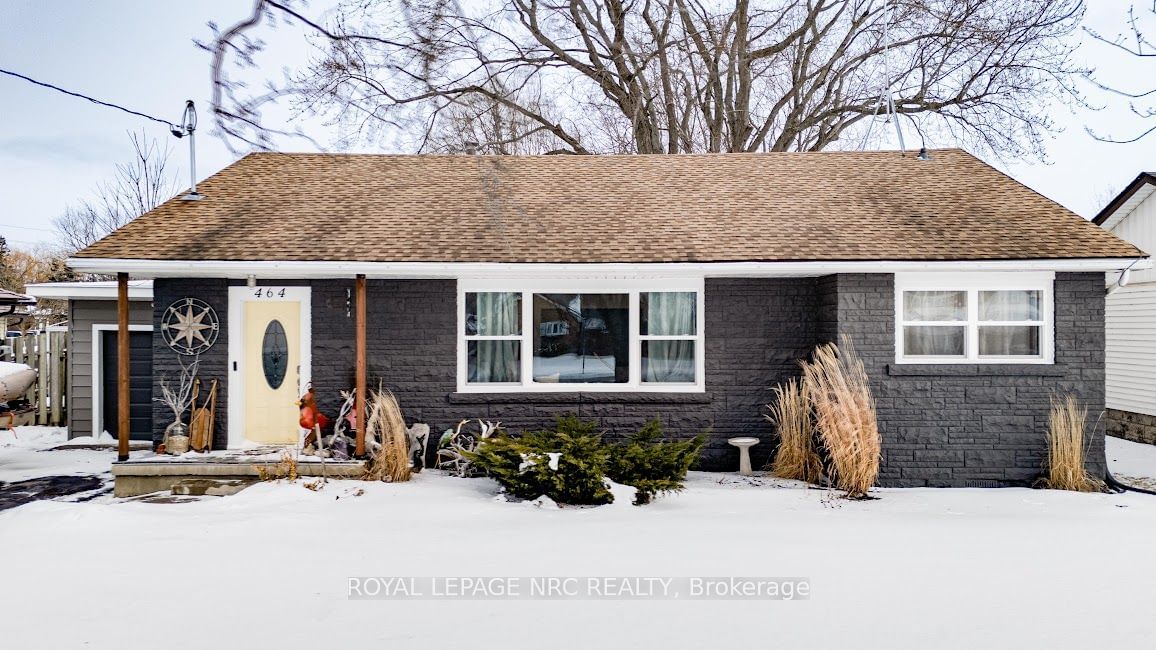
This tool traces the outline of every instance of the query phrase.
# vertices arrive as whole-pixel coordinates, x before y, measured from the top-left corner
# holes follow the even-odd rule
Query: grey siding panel
[[[92,406],[93,390],[93,370],[92,355],[93,325],[100,324],[116,325],[117,321],[117,302],[112,300],[74,300],[69,303],[70,318],[69,323],[68,386],[67,393],[69,438],[73,438],[93,435],[94,431]],[[152,307],[148,301],[131,301],[130,306],[130,323],[134,325],[148,325],[152,323]]]

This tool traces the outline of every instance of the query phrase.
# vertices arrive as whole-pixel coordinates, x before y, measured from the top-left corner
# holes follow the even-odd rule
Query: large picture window
[[[1053,358],[1052,339],[1052,274],[1043,273],[972,273],[940,278],[933,274],[910,276],[900,274],[896,276],[897,334],[897,361],[907,363],[1051,363]]]
[[[701,391],[702,387],[701,282],[583,280],[553,283],[540,281],[500,282],[465,281],[460,285],[459,390],[467,392],[642,390]]]

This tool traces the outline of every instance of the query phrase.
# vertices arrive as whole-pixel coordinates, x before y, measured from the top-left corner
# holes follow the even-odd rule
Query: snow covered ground
[[[80,448],[80,445],[115,442],[111,437],[100,441],[90,438],[78,438],[71,442],[67,438],[67,429],[55,427],[18,427],[14,430],[0,430],[0,481],[12,482],[52,475],[87,475],[108,473],[110,464],[115,458],[115,451]],[[48,449],[66,444],[75,446],[79,448],[58,451],[47,451]]]
[[[0,635],[6,647],[217,647],[562,648],[859,647],[916,648],[1150,646],[1156,627],[1151,593],[1156,582],[1156,496],[1081,494],[1020,489],[878,490],[876,501],[848,502],[791,483],[725,474],[692,473],[685,492],[640,508],[625,501],[598,508],[551,509],[497,500],[491,481],[455,479],[428,470],[406,485],[335,481],[315,493],[299,483],[259,484],[232,497],[168,504],[102,498],[81,504],[43,500],[0,513],[0,547],[5,553],[0,596]],[[601,576],[806,577],[812,586],[810,600],[780,601],[595,600],[561,601],[348,600],[349,578],[371,576]],[[1108,454],[1131,473],[1156,477],[1156,456],[1151,448],[1113,440]],[[0,468],[15,450],[0,446]]]

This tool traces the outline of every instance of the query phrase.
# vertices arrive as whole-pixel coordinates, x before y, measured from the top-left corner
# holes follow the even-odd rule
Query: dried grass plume
[[[773,388],[776,400],[767,407],[771,411],[765,417],[777,426],[780,443],[771,467],[772,473],[777,477],[815,483],[819,481],[822,474],[822,463],[815,445],[810,398],[802,380],[793,378]]]
[[[832,478],[836,487],[844,491],[849,498],[866,498],[869,489],[875,484],[879,471],[881,452],[881,438],[877,424],[875,405],[864,366],[856,354],[850,338],[843,336],[840,347],[833,344],[820,345],[815,351],[812,360],[803,364],[804,384],[815,413],[815,424],[820,440],[830,459]]]
[[[376,455],[368,465],[366,479],[390,482],[408,481],[412,477],[409,463],[407,429],[397,399],[390,391],[380,388],[369,397],[366,436],[382,443]]]
[[[1085,439],[1087,412],[1086,407],[1081,407],[1073,396],[1069,395],[1060,400],[1052,396],[1049,415],[1047,471],[1042,483],[1046,488],[1086,492],[1103,491],[1104,483],[1087,472],[1085,464],[1087,445],[1091,441]]]

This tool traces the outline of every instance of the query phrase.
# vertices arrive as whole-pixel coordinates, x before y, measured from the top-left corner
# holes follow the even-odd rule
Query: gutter
[[[540,278],[546,276],[570,277],[810,277],[842,273],[867,273],[1001,271],[1116,272],[1129,268],[1136,270],[1152,268],[1152,261],[1146,257],[1133,258],[1090,258],[1023,260],[895,261],[714,262],[702,263],[553,263],[419,262],[297,261],[159,260],[109,258],[69,258],[67,264],[78,272],[104,274],[125,272],[136,278],[176,277],[302,279],[345,278],[363,274],[370,278]]]

